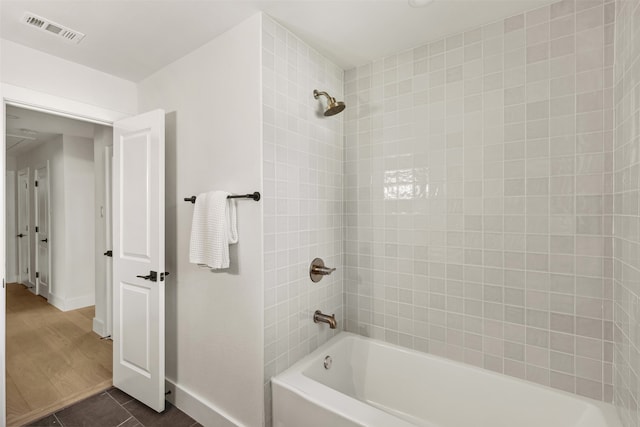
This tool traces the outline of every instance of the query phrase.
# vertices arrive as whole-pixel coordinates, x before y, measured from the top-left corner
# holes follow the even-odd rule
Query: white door
[[[104,155],[105,163],[105,229],[106,235],[105,237],[106,249],[112,253],[113,244],[112,221],[113,216],[112,213],[112,193],[113,171],[112,167],[113,159],[113,146],[104,147],[105,157]],[[105,271],[106,277],[105,283],[107,284],[106,295],[106,336],[112,336],[113,334],[113,279],[113,270],[112,255],[107,258]]]
[[[49,169],[48,165],[35,170],[35,198],[36,238],[36,293],[48,299],[50,286],[50,268],[51,262],[50,249],[50,211],[49,188]]]
[[[164,383],[165,379],[165,344],[164,227],[164,158],[165,154],[164,125],[164,110],[155,110],[144,114],[114,122],[113,194],[113,385],[159,412],[165,409]]]
[[[29,167],[18,171],[18,224],[17,228],[18,246],[18,263],[19,267],[18,276],[18,280],[28,286],[31,286],[32,283],[30,275],[30,262],[31,256],[30,243],[30,208],[29,185]]]

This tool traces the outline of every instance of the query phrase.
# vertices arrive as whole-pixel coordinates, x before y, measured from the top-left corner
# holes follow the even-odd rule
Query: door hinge
[[[36,272],[35,275],[36,278],[39,278],[39,272]]]
[[[34,186],[35,184],[35,187],[38,187],[38,182],[36,179]]]
[[[37,226],[36,225],[35,230],[36,233],[39,232],[39,227]]]

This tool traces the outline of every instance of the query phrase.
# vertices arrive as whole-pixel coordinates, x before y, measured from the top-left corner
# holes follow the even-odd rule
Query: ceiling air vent
[[[71,29],[62,25],[28,12],[27,11],[23,17],[22,22],[32,27],[59,37],[68,42],[79,43],[85,36],[85,34]]]

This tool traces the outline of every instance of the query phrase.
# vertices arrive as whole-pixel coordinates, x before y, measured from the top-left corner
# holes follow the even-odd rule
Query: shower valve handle
[[[337,269],[335,268],[330,268],[325,266],[324,261],[320,258],[315,258],[312,262],[310,266],[309,271],[310,279],[315,283],[321,280],[323,276],[329,275]]]
[[[335,272],[336,268],[332,268],[321,266],[313,266],[312,268],[312,272],[313,274],[326,275],[330,275],[334,270]]]

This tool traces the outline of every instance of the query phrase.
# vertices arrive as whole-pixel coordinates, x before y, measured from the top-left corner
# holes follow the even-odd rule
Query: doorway
[[[113,132],[107,127],[26,109],[6,106],[6,168],[17,173],[16,189],[7,189],[6,194],[17,194],[12,204],[17,207],[17,235],[7,234],[8,252],[14,246],[18,252],[20,277],[18,283],[8,283],[6,297],[6,363],[7,383],[6,404],[8,425],[22,425],[110,386],[112,382],[112,342],[104,335],[107,329],[107,287],[105,247],[107,229],[105,185],[105,147],[111,144]],[[96,196],[96,188],[104,189]]]

